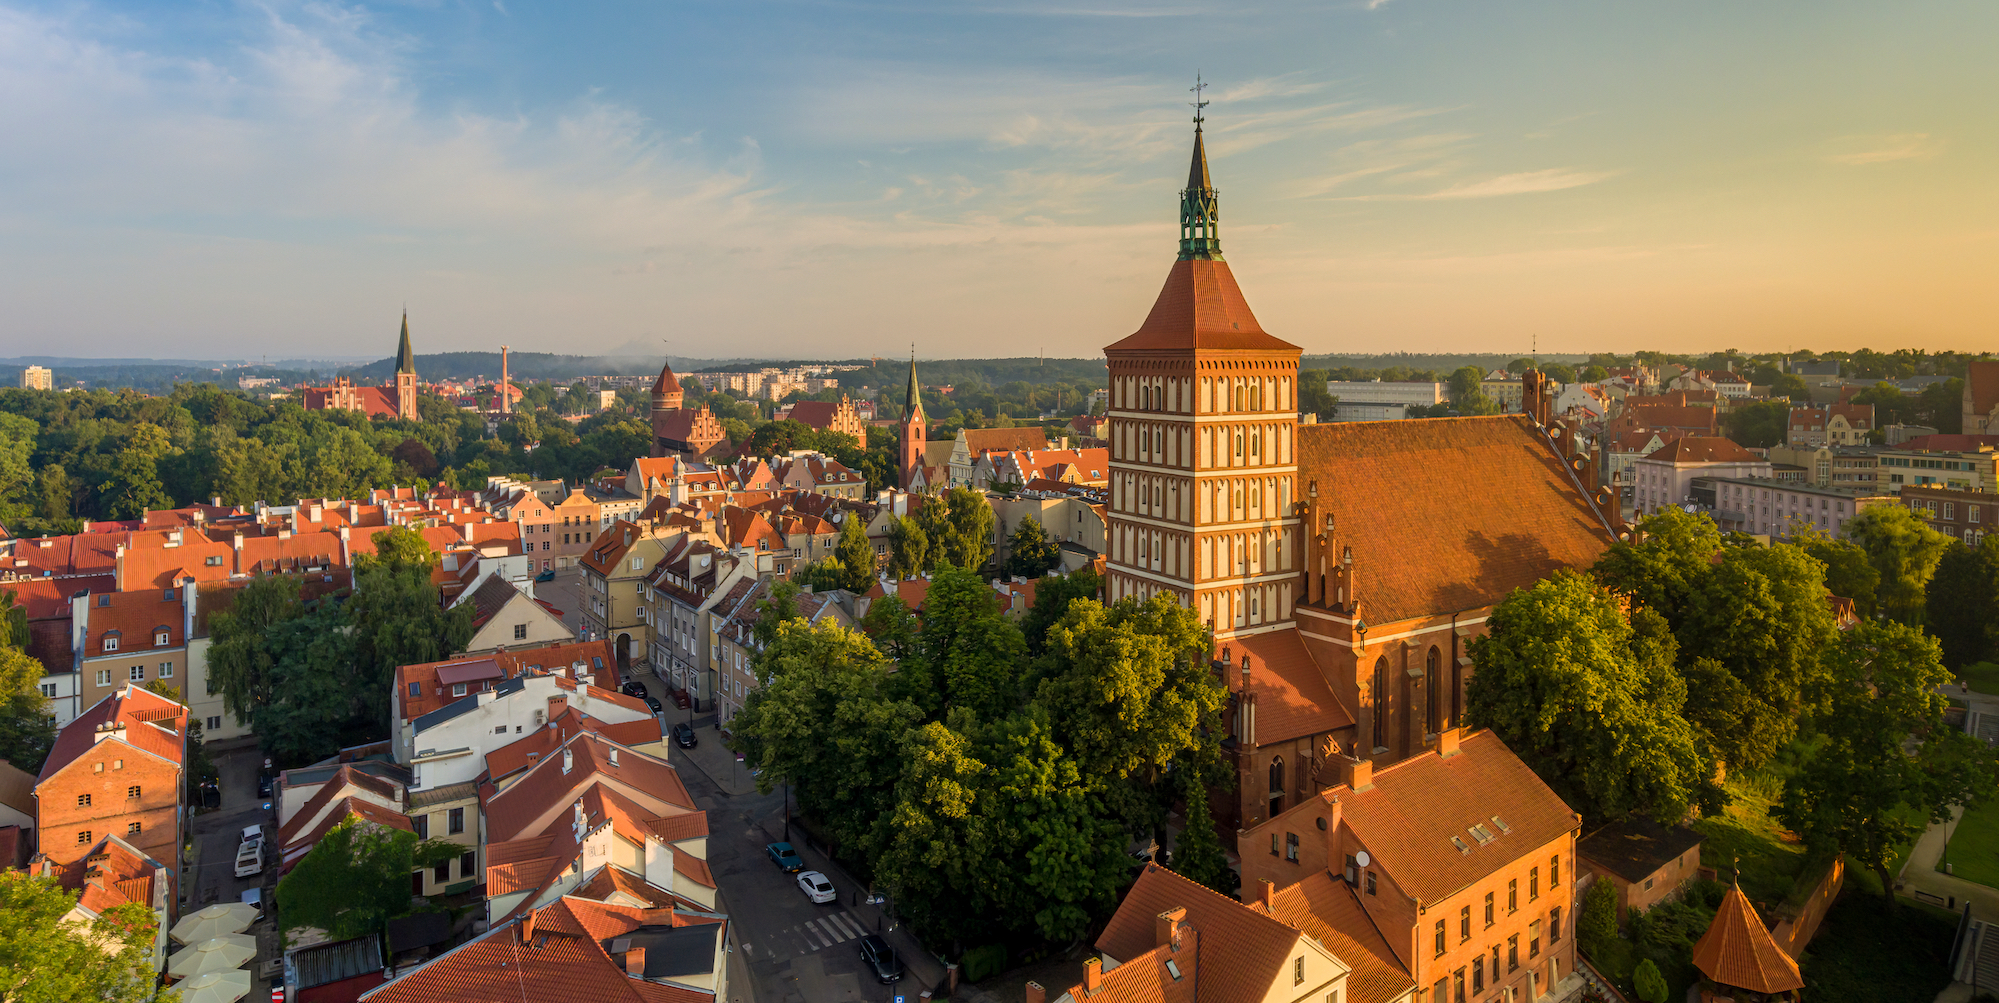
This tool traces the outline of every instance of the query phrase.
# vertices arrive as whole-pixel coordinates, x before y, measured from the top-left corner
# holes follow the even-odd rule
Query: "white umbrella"
[[[255,937],[242,934],[229,934],[201,941],[172,954],[169,959],[168,974],[177,978],[188,978],[212,972],[222,972],[238,968],[257,955],[257,945]]]
[[[191,944],[225,935],[243,933],[258,917],[258,911],[255,907],[241,903],[218,903],[182,917],[170,930],[171,938],[183,944]]]
[[[247,971],[235,970],[224,972],[210,972],[185,981],[174,987],[180,994],[181,1003],[233,1003],[247,995],[251,988],[251,975]]]

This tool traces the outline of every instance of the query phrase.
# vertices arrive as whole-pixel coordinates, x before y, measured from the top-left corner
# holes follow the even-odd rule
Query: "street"
[[[239,901],[242,891],[262,886],[264,916],[246,932],[258,938],[258,956],[243,968],[252,974],[252,991],[245,999],[267,999],[269,986],[282,980],[281,971],[266,975],[267,965],[280,959],[277,931],[271,919],[277,871],[274,846],[267,847],[263,874],[237,879],[233,863],[243,827],[255,823],[263,824],[267,841],[275,841],[277,825],[273,801],[257,796],[257,776],[264,759],[253,738],[210,745],[210,755],[218,770],[221,799],[219,809],[195,816],[189,824],[188,841],[192,848],[182,866],[180,916],[214,903]]]

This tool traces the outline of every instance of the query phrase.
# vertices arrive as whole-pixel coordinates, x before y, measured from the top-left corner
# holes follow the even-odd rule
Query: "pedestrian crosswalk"
[[[872,930],[872,926],[849,912],[844,911],[808,921],[778,932],[756,944],[746,943],[742,945],[746,954],[765,957],[774,960],[811,953],[839,944],[852,942]]]

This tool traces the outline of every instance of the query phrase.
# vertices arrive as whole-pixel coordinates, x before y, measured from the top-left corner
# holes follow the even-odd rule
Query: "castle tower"
[[[1291,621],[1301,542],[1294,449],[1297,373],[1301,349],[1261,330],[1220,251],[1218,198],[1209,176],[1199,112],[1187,188],[1181,193],[1180,252],[1149,315],[1137,332],[1105,348],[1109,370],[1111,463],[1108,580],[1110,598],[1168,593],[1212,624],[1217,637],[1276,629]]]
[[[650,455],[657,457],[667,455],[668,451],[662,445],[662,440],[669,437],[673,413],[682,410],[684,399],[684,391],[668,362],[663,363],[662,369],[651,390],[651,420],[654,444]]]
[[[899,455],[900,487],[907,491],[922,469],[927,439],[927,421],[922,408],[913,350],[912,351],[908,381],[905,393],[905,414],[899,427],[900,439]]]
[[[419,420],[417,405],[418,392],[413,350],[405,310],[403,315],[395,378],[396,400],[398,415],[403,419],[413,421]]]

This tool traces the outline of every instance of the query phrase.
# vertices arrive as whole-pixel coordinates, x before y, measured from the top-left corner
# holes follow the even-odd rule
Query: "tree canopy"
[[[310,928],[325,930],[333,941],[383,933],[389,920],[412,912],[411,873],[458,857],[467,847],[441,840],[419,840],[414,833],[349,817],[333,826],[278,883],[275,900],[286,931]]]
[[[79,1000],[131,1003],[160,999],[150,953],[157,938],[158,924],[155,914],[144,906],[128,903],[113,907],[84,925],[66,921],[79,896],[63,888],[56,878],[32,876],[23,871],[0,872],[0,997],[14,1003],[68,1003]]]
[[[1883,613],[1905,624],[1920,625],[1925,610],[1926,588],[1945,551],[1956,544],[1953,539],[1933,529],[1902,505],[1878,505],[1866,508],[1845,524],[1846,535],[1865,552],[1879,578],[1877,589],[1878,604]]]

